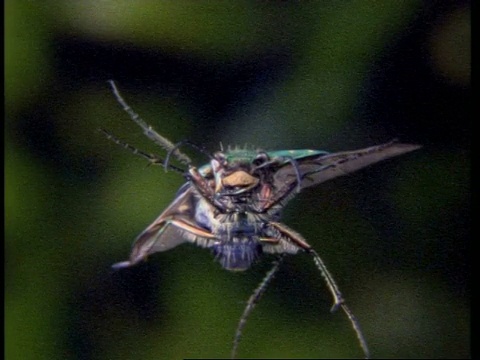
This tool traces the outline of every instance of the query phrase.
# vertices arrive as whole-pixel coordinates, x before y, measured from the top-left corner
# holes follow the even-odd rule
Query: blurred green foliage
[[[422,150],[306,191],[285,210],[285,222],[304,235],[323,257],[363,327],[374,358],[469,358],[469,334],[470,142],[470,36],[469,3],[404,1],[266,1],[50,1],[6,0],[5,5],[5,228],[5,354],[7,359],[165,359],[227,357],[244,303],[269,267],[269,258],[242,274],[224,272],[207,251],[186,245],[151,258],[146,264],[115,273],[109,265],[126,258],[132,239],[171,202],[183,178],[151,166],[105,139],[96,129],[106,128],[139,148],[161,153],[128,118],[115,101],[105,80],[115,79],[128,103],[149,123],[174,142],[187,138],[213,152],[220,144],[251,144],[269,149],[312,148],[340,151],[373,145],[394,138],[424,144]],[[239,351],[241,357],[306,358],[360,357],[362,353],[344,315],[329,313],[331,298],[308,255],[289,258],[247,323]],[[207,160],[194,154],[200,164]]]

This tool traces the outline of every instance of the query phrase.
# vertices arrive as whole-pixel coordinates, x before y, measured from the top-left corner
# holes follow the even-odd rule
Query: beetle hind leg
[[[231,359],[235,359],[238,347],[242,334],[243,329],[246,324],[247,319],[250,314],[251,313],[265,291],[271,281],[278,270],[283,260],[285,255],[281,255],[274,263],[273,266],[267,273],[261,282],[254,291],[248,300],[245,308],[237,326],[232,349],[231,354]]]

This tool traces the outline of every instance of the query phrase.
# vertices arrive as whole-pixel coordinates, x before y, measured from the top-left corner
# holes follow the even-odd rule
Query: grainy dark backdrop
[[[249,144],[267,149],[308,148],[338,151],[370,146],[395,138],[425,146],[420,150],[305,191],[285,211],[284,222],[303,234],[324,258],[363,328],[374,358],[470,358],[469,240],[470,236],[470,3],[465,1],[310,1],[229,2],[165,1],[5,1],[5,208],[6,212],[5,273],[5,342],[7,359],[164,359],[228,357],[235,328],[246,300],[270,265],[268,257],[245,273],[224,272],[207,251],[187,245],[152,257],[147,263],[117,273],[109,265],[127,258],[133,238],[171,202],[183,177],[151,166],[105,139],[96,129],[103,126],[139,148],[160,153],[119,107],[109,89],[107,79],[115,79],[128,103],[149,123],[174,142],[188,139],[214,152],[222,144]],[[243,357],[322,358],[362,356],[352,330],[342,313],[330,314],[331,297],[308,255],[299,255],[289,259],[248,321],[238,355]],[[201,164],[206,157],[186,149]]]

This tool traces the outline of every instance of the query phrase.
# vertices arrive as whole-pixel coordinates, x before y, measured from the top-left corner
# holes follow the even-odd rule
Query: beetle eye
[[[225,161],[226,161],[226,157],[224,153],[222,152],[216,152],[214,155],[214,159],[219,163],[223,165],[224,165]]]
[[[260,152],[262,153],[257,154],[256,158],[252,161],[252,164],[256,166],[259,166],[269,161],[269,157],[268,156],[265,152]]]

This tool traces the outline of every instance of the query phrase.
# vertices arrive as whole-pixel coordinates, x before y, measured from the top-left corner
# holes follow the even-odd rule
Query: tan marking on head
[[[223,186],[238,187],[252,187],[258,184],[259,180],[258,178],[252,176],[246,172],[242,170],[238,170],[227,176],[222,179],[222,182]]]

